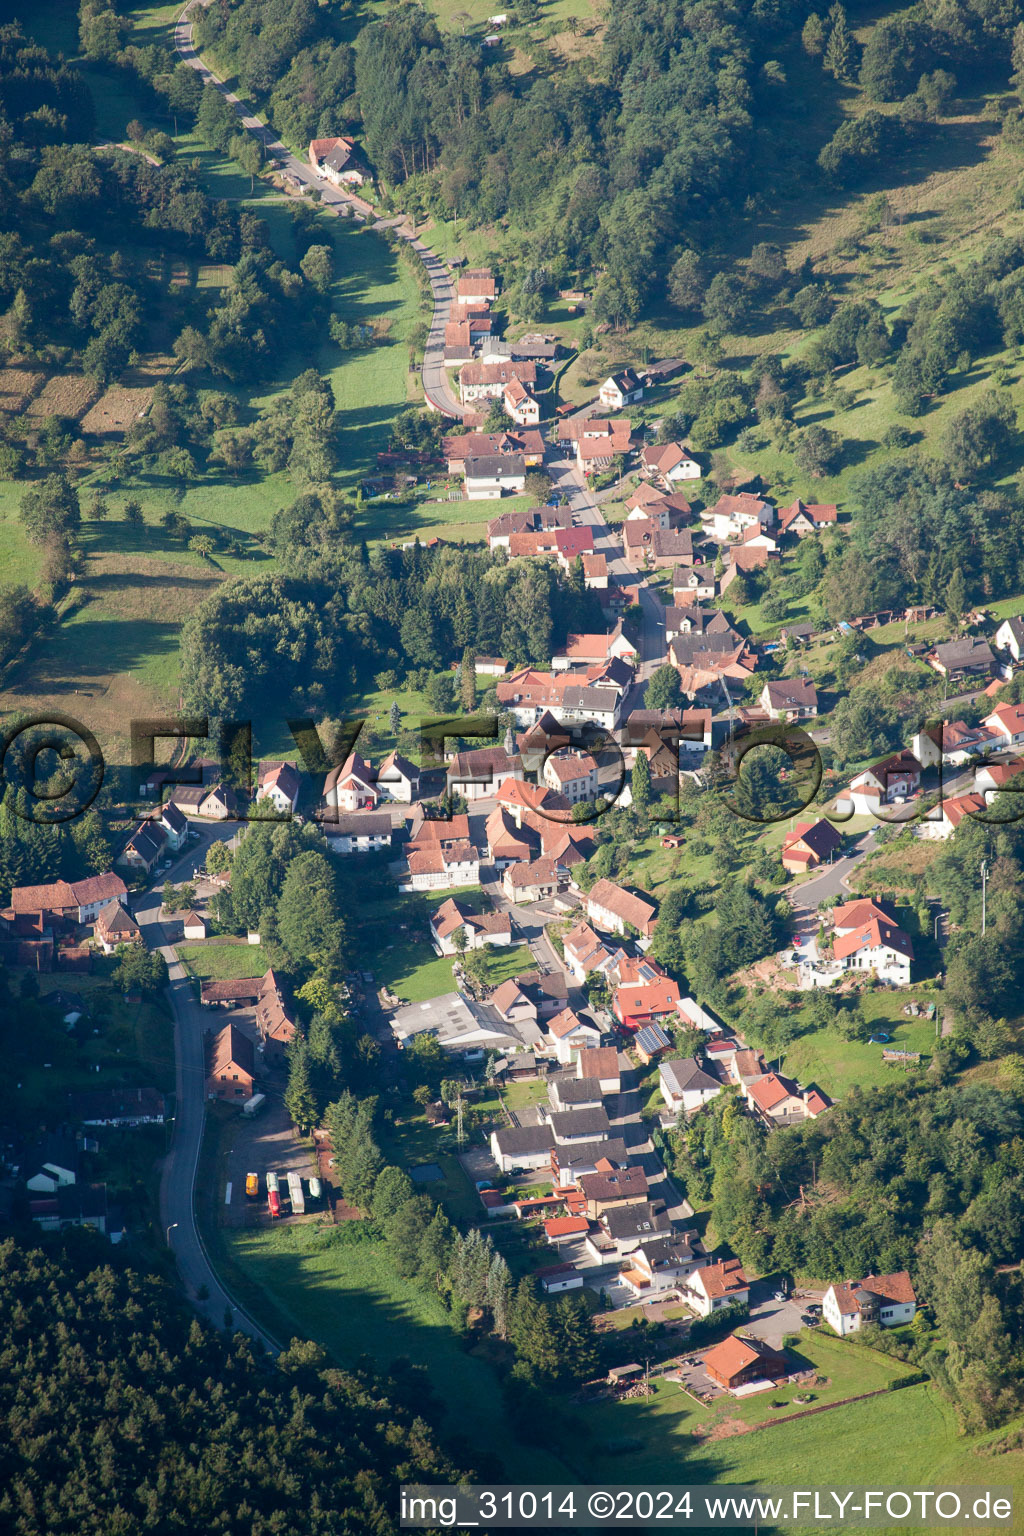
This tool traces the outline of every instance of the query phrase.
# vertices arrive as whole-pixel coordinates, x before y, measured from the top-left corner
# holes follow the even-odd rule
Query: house
[[[985,726],[971,727],[961,720],[949,721],[945,720],[921,728],[912,737],[912,748],[923,768],[935,766],[940,763],[958,766],[968,763],[972,758],[984,755],[1001,745],[999,736]]]
[[[597,927],[622,935],[632,928],[641,938],[651,938],[656,924],[656,907],[608,879],[599,879],[587,894],[585,904],[587,916]]]
[[[789,1374],[789,1366],[785,1356],[760,1340],[732,1335],[706,1352],[703,1362],[704,1371],[713,1382],[730,1392],[756,1381],[775,1381]]]
[[[629,569],[636,571],[645,568],[692,568],[695,560],[693,533],[688,529],[668,527],[663,529],[657,521],[648,517],[640,519],[627,519],[622,528],[625,561]]]
[[[1024,770],[1024,758],[1016,757],[1002,763],[987,762],[975,769],[974,782],[977,790],[1000,790],[1004,788]]]
[[[511,755],[502,745],[459,752],[454,755],[447,771],[448,788],[454,793],[458,793],[467,801],[493,797],[499,786],[506,780],[520,778],[523,770],[520,760]]]
[[[465,467],[465,492],[468,500],[499,499],[504,495],[521,493],[525,488],[526,464],[521,454],[490,456],[467,460]]]
[[[713,565],[697,562],[689,566],[683,565],[676,568],[673,575],[673,602],[678,605],[686,606],[696,602],[711,601],[719,588]]]
[[[291,1008],[271,971],[264,980],[260,996],[257,1001],[255,1013],[256,1023],[266,1061],[282,1064],[287,1060],[287,1051],[297,1032],[297,1026]]]
[[[948,840],[966,817],[986,809],[987,801],[983,794],[972,792],[943,800],[920,819],[917,829],[917,835],[924,840]]]
[[[645,958],[621,957],[610,977],[615,984],[613,1011],[618,1022],[627,1030],[637,1030],[654,1021],[674,1017],[678,1012],[681,1000],[678,984],[663,971],[656,963]]]
[[[59,1187],[53,1194],[41,1196],[29,1201],[29,1216],[44,1231],[58,1231],[71,1227],[91,1227],[102,1233],[107,1232],[107,1186],[103,1183]]]
[[[371,810],[348,813],[340,813],[326,823],[325,830],[329,852],[339,855],[379,851],[390,847],[393,839],[393,827],[391,813],[385,810]]]
[[[148,874],[162,857],[167,840],[167,833],[159,821],[145,821],[135,829],[117,856],[116,862],[124,867]]]
[[[584,1282],[584,1275],[571,1264],[560,1264],[540,1268],[534,1271],[534,1276],[539,1281],[544,1295],[557,1295],[570,1290],[581,1289]]]
[[[511,1024],[526,1022],[537,1023],[538,1011],[537,1005],[517,978],[509,978],[500,984],[490,997],[490,1005],[502,1020]]]
[[[816,1118],[818,1113],[829,1106],[823,1095],[803,1092],[793,1080],[776,1073],[769,1073],[753,1078],[743,1084],[742,1091],[748,1106],[769,1128],[801,1123],[807,1119]]]
[[[13,888],[11,894],[11,911],[17,916],[35,914],[64,919],[82,925],[92,923],[105,906],[115,901],[121,902],[127,895],[127,887],[119,875],[108,872],[75,882],[59,881],[48,884]]]
[[[421,769],[396,751],[392,751],[382,760],[377,771],[375,785],[379,797],[399,803],[410,804],[418,797],[420,790]]]
[[[508,710],[520,726],[531,726],[548,712],[558,723],[580,721],[601,725],[612,731],[618,724],[622,699],[632,675],[624,663],[615,659],[606,665],[597,664],[580,672],[569,670],[545,673],[531,667],[521,669],[495,685],[498,708]]]
[[[598,768],[594,758],[588,753],[561,751],[550,755],[545,763],[543,774],[543,782],[566,798],[571,805],[593,800],[597,794],[598,782]]]
[[[507,1174],[519,1169],[539,1169],[549,1166],[551,1150],[555,1143],[554,1136],[549,1124],[543,1123],[537,1125],[506,1127],[491,1133],[490,1146],[493,1159],[502,1173]]]
[[[583,553],[582,560],[585,588],[589,590],[607,590],[609,586],[607,556],[602,553]]]
[[[881,804],[903,803],[920,788],[921,764],[915,755],[906,749],[902,749],[859,773],[852,779],[848,790],[841,792],[836,803],[839,809],[852,808],[855,813],[868,814],[877,811]]]
[[[80,1161],[79,1149],[75,1141],[67,1135],[48,1134],[43,1136],[21,1163],[21,1170],[28,1190],[33,1193],[52,1193],[62,1187],[75,1185],[78,1176]]]
[[[446,436],[442,441],[442,452],[450,475],[464,475],[467,461],[496,456],[518,455],[522,457],[527,468],[542,464],[545,450],[544,438],[538,429],[517,431],[506,429],[495,433],[467,432]]]
[[[550,1218],[543,1223],[546,1241],[555,1247],[566,1241],[574,1241],[586,1236],[590,1229],[590,1221],[585,1216],[559,1216]]]
[[[656,1294],[679,1289],[707,1262],[707,1252],[695,1231],[684,1231],[646,1238],[629,1256],[628,1266],[621,1273],[620,1278],[634,1295],[643,1298]]]
[[[456,295],[458,303],[492,303],[496,296],[496,283],[492,270],[488,268],[468,268],[459,275],[456,285]]]
[[[991,675],[995,659],[993,652],[987,641],[976,637],[968,637],[938,645],[926,658],[929,664],[944,677],[953,679]]]
[[[474,660],[474,670],[476,675],[496,678],[505,676],[508,671],[509,664],[506,658],[498,657],[476,656]]]
[[[341,137],[314,139],[309,145],[308,152],[309,161],[317,176],[339,186],[362,187],[369,179],[369,173],[359,159],[357,148],[351,138]]]
[[[608,1140],[610,1132],[610,1123],[605,1109],[600,1105],[593,1108],[573,1108],[565,1111],[549,1110],[547,1116],[557,1146],[572,1145]]]
[[[702,478],[702,468],[679,442],[670,442],[665,444],[644,446],[641,455],[642,468],[655,479],[669,487],[674,483]]]
[[[211,1036],[209,1043],[206,1089],[207,1097],[240,1104],[252,1096],[254,1084],[254,1050],[252,1041],[233,1024],[229,1024]]]
[[[105,906],[96,918],[93,931],[94,937],[101,947],[104,954],[112,954],[120,944],[139,944],[143,942],[141,930],[137,922],[118,900]]]
[[[478,884],[481,858],[479,850],[467,840],[454,839],[427,846],[409,844],[407,850],[408,883],[412,890],[444,889]]]
[[[561,1074],[550,1079],[548,1085],[548,1096],[552,1109],[559,1112],[584,1109],[594,1109],[602,1107],[603,1093],[598,1079]]]
[[[693,1113],[719,1094],[722,1090],[722,1083],[704,1071],[694,1058],[677,1058],[662,1062],[659,1068],[659,1086],[662,1097],[668,1109],[674,1113],[688,1115]]]
[[[822,1315],[836,1334],[842,1337],[857,1331],[866,1323],[887,1327],[899,1326],[913,1320],[917,1309],[916,1295],[908,1272],[902,1271],[882,1276],[869,1275],[859,1281],[837,1282],[830,1286],[823,1297]]]
[[[815,684],[809,679],[786,678],[766,682],[759,697],[759,702],[771,720],[790,720],[815,717],[818,712],[818,702]]]
[[[284,761],[261,763],[258,778],[258,785],[255,799],[257,803],[269,803],[281,816],[291,815],[297,806],[301,785],[299,774],[294,764]]]
[[[540,419],[540,404],[525,385],[518,379],[512,379],[505,386],[501,396],[503,406],[506,412],[519,426],[536,426]]]
[[[830,504],[806,504],[798,498],[792,503],[779,511],[779,534],[791,534],[801,539],[810,534],[820,531],[823,527],[836,523],[838,517],[837,508]]]
[[[636,488],[626,500],[627,521],[640,520],[650,520],[656,527],[665,528],[670,526],[670,514],[666,503],[668,498],[663,490],[646,481],[640,481]]]
[[[843,969],[872,972],[880,979],[899,985],[910,984],[913,947],[910,938],[896,923],[892,915],[884,905],[868,899],[861,899],[833,908],[833,956]]]
[[[622,1138],[610,1138],[600,1141],[554,1145],[551,1151],[550,1166],[555,1192],[576,1188],[577,1194],[579,1180],[584,1176],[626,1167],[630,1155]]]
[[[465,363],[460,373],[460,400],[463,405],[470,404],[478,400],[500,399],[508,385],[514,380],[533,389],[537,382],[537,365],[529,361],[513,361],[509,359],[501,362],[487,363],[476,361]]]
[[[618,1051],[613,1047],[585,1047],[579,1051],[577,1058],[577,1072],[581,1078],[596,1079],[599,1083],[603,1094],[618,1094],[621,1090],[621,1075],[618,1060]]]
[[[744,1273],[739,1260],[731,1259],[708,1265],[695,1271],[684,1290],[685,1300],[703,1317],[708,1317],[713,1312],[732,1304],[749,1305],[750,1283]]]
[[[237,816],[238,810],[237,796],[231,787],[218,782],[204,793],[197,806],[197,815],[207,819],[222,821]]]
[[[601,1040],[601,1031],[589,1019],[581,1018],[569,1008],[565,1008],[549,1020],[550,1041],[555,1055],[562,1065],[571,1064],[575,1050],[598,1047]]]
[[[610,632],[595,634],[568,634],[564,650],[552,654],[552,670],[557,672],[576,667],[605,665],[618,658],[632,668],[638,660],[638,649],[623,631],[621,619]]]
[[[672,1041],[661,1026],[653,1021],[638,1026],[633,1042],[638,1056],[642,1064],[647,1065],[672,1049]]]
[[[1018,705],[1005,703],[996,706],[982,722],[982,727],[990,733],[992,740],[992,750],[1003,751],[1019,747],[1024,743],[1024,705]]]
[[[637,1205],[613,1207],[603,1213],[599,1234],[594,1235],[596,1251],[591,1254],[599,1261],[607,1257],[607,1253],[600,1251],[610,1244],[620,1257],[635,1251],[641,1244],[671,1233],[671,1221],[663,1204],[648,1201]]]
[[[568,508],[548,507],[536,507],[505,512],[490,520],[487,525],[488,545],[491,550],[500,548],[511,549],[511,540],[514,535],[545,532],[552,533],[557,529],[567,530],[572,527],[572,514]],[[509,669],[506,661],[499,675],[504,676]]]
[[[767,1074],[767,1066],[761,1053],[753,1049],[735,1050],[725,1064],[729,1080],[742,1088],[750,1081]]]
[[[264,985],[269,977],[273,977],[273,972],[269,971],[262,977],[252,977],[233,980],[225,979],[210,980],[202,983],[200,989],[200,1002],[202,1006],[232,1008],[255,1003],[261,995]]]
[[[188,836],[188,821],[180,808],[169,801],[152,818],[153,823],[160,827],[166,835],[164,846],[164,853],[177,853],[185,846]]]
[[[830,861],[842,849],[842,837],[833,825],[824,819],[813,822],[803,821],[797,822],[792,831],[788,833],[781,846],[780,855],[783,867],[787,872],[795,874],[804,873]]]
[[[741,538],[748,529],[753,527],[763,529],[773,526],[775,519],[774,509],[768,502],[749,492],[722,495],[713,507],[701,513],[701,520],[707,532],[718,542]]]
[[[551,897],[568,886],[569,880],[567,872],[552,858],[541,857],[527,861],[516,861],[507,865],[502,876],[502,890],[507,899],[515,905],[531,903]]]
[[[132,1128],[146,1124],[163,1124],[167,1108],[164,1095],[152,1087],[141,1086],[136,1088],[120,1087],[82,1091],[69,1095],[69,1107],[72,1117],[85,1126],[100,1127]]]
[[[1011,617],[1004,620],[997,629],[994,636],[994,644],[997,650],[1008,651],[1015,662],[1020,662],[1024,653],[1024,617]]]
[[[577,1180],[578,1187],[586,1202],[587,1215],[598,1220],[606,1211],[619,1206],[646,1204],[649,1198],[648,1180],[643,1169],[639,1167],[627,1166],[589,1173],[581,1174]]]
[[[632,451],[633,441],[630,423],[627,418],[596,419],[587,417],[583,422],[575,441],[575,448],[577,467],[584,475],[606,471],[612,466],[617,458],[625,458]]]
[[[627,404],[637,402],[643,398],[644,386],[632,368],[625,368],[618,373],[608,377],[600,387],[598,397],[601,405],[610,410],[621,411]]]
[[[511,920],[506,912],[475,913],[462,906],[452,897],[435,910],[430,920],[431,939],[439,955],[450,955],[460,952],[455,940],[460,931],[465,937],[464,950],[480,949],[486,946],[508,947],[512,940]]]
[[[208,934],[208,924],[206,918],[191,909],[185,913],[182,923],[183,938],[187,940],[201,940],[206,938]]]

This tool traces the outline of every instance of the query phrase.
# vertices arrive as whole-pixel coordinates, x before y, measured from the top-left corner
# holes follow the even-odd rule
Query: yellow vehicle
[[[249,1172],[246,1177],[245,1191],[247,1199],[254,1199],[258,1197],[259,1178],[258,1174],[254,1172]]]

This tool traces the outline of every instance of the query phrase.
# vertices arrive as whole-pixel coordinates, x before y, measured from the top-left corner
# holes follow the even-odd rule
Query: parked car
[[[808,1327],[815,1327],[820,1326],[821,1321],[820,1317],[808,1313],[802,1315],[801,1322]]]

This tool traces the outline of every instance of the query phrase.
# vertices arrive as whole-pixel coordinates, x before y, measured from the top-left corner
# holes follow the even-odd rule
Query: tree
[[[329,977],[339,972],[343,962],[342,949],[345,932],[336,888],[334,872],[324,855],[314,850],[306,850],[293,859],[288,866],[277,908],[277,918],[280,941],[294,963],[305,964]]]
[[[105,520],[108,516],[109,510],[108,504],[100,492],[96,491],[94,494],[89,507],[89,517],[94,520],[99,521]]]
[[[300,260],[300,268],[305,278],[317,292],[324,295],[329,292],[333,276],[333,247],[319,244],[310,247]]]
[[[117,954],[117,963],[112,975],[113,984],[124,992],[156,993],[166,984],[167,968],[163,957],[157,952],[148,952],[142,944],[118,945]]]
[[[401,711],[397,701],[393,701],[390,707],[389,716],[389,728],[392,736],[397,736],[399,730],[401,725]]]
[[[838,469],[842,456],[842,439],[834,432],[815,423],[803,429],[800,435],[794,457],[799,468],[818,478],[833,473]]]
[[[801,39],[804,50],[810,57],[819,57],[824,53],[826,40],[825,29],[821,16],[816,13],[812,13],[808,17],[802,30]]]
[[[251,133],[243,133],[231,139],[229,147],[229,153],[239,166],[243,173],[250,175],[250,190],[254,191],[255,176],[260,173],[264,160],[264,152],[261,144]]]
[[[707,289],[707,277],[702,258],[696,251],[685,250],[677,258],[670,269],[668,281],[668,292],[670,301],[675,308],[684,311],[698,311],[704,300]]]
[[[645,706],[652,710],[670,711],[680,708],[682,700],[680,676],[677,669],[668,662],[657,668],[648,681],[645,694]]]
[[[740,332],[745,328],[750,313],[750,294],[740,279],[721,272],[711,280],[705,295],[702,308],[704,318],[714,331],[721,333]]]
[[[631,777],[631,791],[633,808],[639,816],[644,817],[648,813],[651,796],[651,787],[650,766],[646,755],[642,749],[638,749]]]
[[[1012,36],[1011,51],[1012,72],[1010,78],[1010,85],[1024,108],[1024,22],[1019,22],[1014,29]]]
[[[215,547],[212,537],[206,534],[198,534],[189,539],[188,548],[194,552],[199,554],[203,559],[210,560],[214,553]]]
[[[142,526],[144,521],[142,505],[138,498],[130,497],[123,503],[122,514],[124,522],[129,526],[136,529]]]
[[[827,46],[824,53],[823,68],[837,80],[848,79],[852,72],[854,57],[854,43],[848,27],[845,10],[840,3],[836,3],[831,7],[828,17],[830,27]]]
[[[371,1206],[374,1217],[378,1220],[385,1221],[397,1211],[408,1201],[414,1198],[416,1191],[411,1179],[403,1169],[390,1165],[383,1168],[377,1178],[373,1191]]]
[[[66,474],[54,473],[24,493],[19,504],[19,515],[29,541],[42,546],[53,537],[65,542],[79,528],[81,517],[78,493]]]
[[[1016,413],[1005,393],[992,392],[954,416],[948,425],[944,440],[944,451],[952,472],[958,476],[970,477],[984,466],[1002,457],[1009,449],[1016,427]]]
[[[946,599],[945,604],[946,610],[951,619],[957,624],[962,618],[967,608],[967,592],[965,578],[961,568],[958,564],[953,571],[946,589]]]
[[[289,1046],[288,1055],[289,1066],[288,1081],[284,1096],[285,1107],[293,1123],[301,1134],[307,1134],[319,1120],[320,1111],[311,1077],[307,1042],[300,1036],[296,1036]]]

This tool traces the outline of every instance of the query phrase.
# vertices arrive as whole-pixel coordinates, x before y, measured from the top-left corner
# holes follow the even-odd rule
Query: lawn
[[[831,1096],[840,1098],[856,1085],[866,1088],[878,1087],[898,1081],[905,1071],[914,1072],[915,1068],[886,1066],[882,1059],[883,1045],[845,1041],[832,1030],[818,1030],[800,1037],[789,1046],[784,1054],[783,1071],[803,1083],[815,1083]],[[922,1053],[922,1067],[926,1067],[935,1045],[937,1022],[921,1018],[905,1018],[901,1008],[911,997],[921,1002],[937,1001],[941,1007],[941,994],[912,988],[894,992],[863,992],[863,1006],[873,1026],[873,1032],[891,1034],[891,1047]]]
[[[1024,1491],[1024,1454],[1017,1451],[990,1461],[976,1455],[977,1448],[998,1436],[958,1437],[954,1415],[934,1387],[924,1384],[773,1428],[770,1432],[742,1434],[700,1446],[674,1402],[682,1395],[674,1385],[659,1384],[655,1396],[583,1412],[593,1438],[584,1477],[607,1476],[607,1448],[616,1446],[615,1480],[652,1486],[679,1481],[764,1484],[796,1487],[836,1485],[885,1487],[936,1488],[964,1485],[1013,1485],[1019,1498]],[[630,1451],[619,1448],[628,1437]]]
[[[262,976],[268,968],[268,960],[261,946],[244,943],[232,944],[207,944],[195,942],[178,946],[177,953],[185,966],[199,981],[218,980],[238,980]]]
[[[455,1152],[441,1150],[440,1143],[450,1133],[430,1127],[423,1115],[418,1112],[403,1118],[397,1118],[392,1122],[381,1122],[376,1133],[381,1150],[388,1161],[408,1169],[424,1164],[435,1163],[442,1169],[443,1178],[421,1186],[433,1196],[438,1197],[453,1221],[463,1224],[479,1221],[484,1213],[474,1186],[463,1169]]]
[[[474,1450],[499,1455],[510,1478],[522,1481],[547,1477],[564,1482],[567,1469],[545,1450],[518,1446],[509,1433],[496,1376],[485,1362],[465,1352],[450,1328],[448,1316],[439,1300],[397,1274],[379,1243],[325,1243],[312,1226],[297,1226],[246,1230],[225,1230],[222,1235],[232,1262],[252,1284],[247,1304],[265,1294],[297,1337],[318,1339],[340,1364],[352,1364],[368,1354],[384,1369],[403,1357],[427,1368],[431,1386],[445,1406],[442,1433],[464,1437]]]

